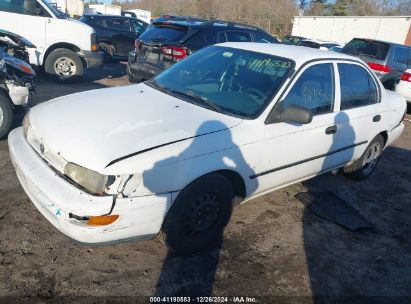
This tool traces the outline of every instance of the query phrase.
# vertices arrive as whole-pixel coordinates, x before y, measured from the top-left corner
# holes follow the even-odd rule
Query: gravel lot
[[[98,295],[107,300],[113,297],[151,295],[183,295],[194,294],[224,296],[259,296],[259,303],[286,302],[318,303],[331,298],[311,296],[357,296],[376,297],[372,301],[402,302],[409,303],[411,294],[411,200],[411,123],[407,122],[405,132],[400,140],[386,150],[374,175],[365,182],[354,182],[341,175],[326,174],[309,181],[296,184],[237,207],[226,230],[220,248],[189,257],[178,257],[168,253],[159,240],[123,243],[114,246],[89,248],[77,245],[53,228],[34,207],[20,186],[10,160],[6,140],[0,141],[0,301],[5,299],[12,300],[16,297],[37,297],[41,299],[84,296],[88,299]],[[298,192],[329,190],[342,197],[375,225],[375,229],[352,232],[316,216],[294,197]],[[85,90],[128,84],[124,64],[113,64],[87,74],[80,82],[70,85],[60,85],[40,78],[36,98],[38,103],[55,97]]]

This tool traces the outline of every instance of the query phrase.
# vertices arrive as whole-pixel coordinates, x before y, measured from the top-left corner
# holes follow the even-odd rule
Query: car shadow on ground
[[[303,183],[309,191],[330,191],[342,198],[350,205],[359,211],[361,215],[374,224],[374,229],[367,229],[352,231],[317,216],[309,208],[305,208],[303,219],[303,239],[311,290],[314,303],[344,302],[357,303],[410,303],[411,297],[411,270],[408,265],[411,261],[411,241],[403,236],[410,235],[411,229],[409,218],[411,207],[406,192],[411,185],[410,168],[411,151],[395,147],[389,147],[383,154],[376,170],[368,180],[359,182],[350,180],[340,174],[332,177],[328,174],[307,181]],[[375,187],[379,180],[384,180],[389,187]],[[400,261],[396,258],[399,254],[405,258]],[[397,172],[393,175],[386,172]]]
[[[226,195],[214,190],[210,192],[202,192],[203,187],[197,193],[189,192],[188,197],[197,198],[192,201],[182,201],[177,197],[167,214],[163,227],[171,213],[178,218],[173,217],[172,221],[182,220],[178,224],[181,230],[186,232],[180,234],[181,245],[194,234],[203,242],[207,239],[202,236],[205,231],[219,225],[215,223],[224,223],[222,229],[218,231],[210,246],[196,254],[186,255],[178,255],[169,250],[162,266],[155,290],[155,296],[188,296],[195,297],[212,295],[213,287],[223,241],[223,231],[227,222],[226,215],[220,216],[223,208],[217,209],[221,211],[215,215],[211,212],[205,217],[199,215],[215,208],[213,202],[202,202],[204,196],[215,195],[217,203],[224,202]],[[161,193],[158,183],[158,176],[164,172],[164,166],[175,178],[179,175],[184,176],[194,170],[204,162],[209,161],[218,168],[230,168],[246,176],[251,176],[256,173],[246,161],[241,151],[233,142],[230,129],[219,121],[206,121],[199,126],[190,145],[179,154],[156,162],[151,169],[144,171],[143,176],[144,185],[154,193]],[[258,188],[258,181],[254,179],[248,185],[247,190],[253,192]],[[173,208],[178,208],[182,202],[185,207],[181,213],[171,212]],[[209,141],[214,141],[217,150],[207,148]],[[236,196],[233,192],[228,201],[235,203]],[[171,227],[166,225],[166,230],[174,230],[176,226],[173,222]],[[201,151],[210,157],[202,157],[197,154]],[[196,182],[191,182],[185,189],[189,189]],[[163,176],[162,179],[167,180],[173,176]],[[231,216],[232,208],[230,207],[228,214]],[[177,165],[183,161],[183,166]],[[166,242],[169,237],[166,233]],[[204,139],[212,136],[215,138]],[[179,193],[180,197],[183,191]],[[199,156],[200,160],[196,160]]]

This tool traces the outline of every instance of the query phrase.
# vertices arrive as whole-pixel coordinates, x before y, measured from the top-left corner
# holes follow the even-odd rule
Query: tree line
[[[293,17],[297,15],[306,15],[343,16],[356,15],[360,16],[375,15],[411,15],[411,0],[337,0],[333,1],[329,0],[124,0],[126,1],[113,0],[112,3],[116,5],[120,5],[124,10],[137,8],[151,11],[153,17],[171,13],[181,15],[186,15],[210,19],[217,19],[254,25],[264,29],[271,34],[281,37],[291,32]]]

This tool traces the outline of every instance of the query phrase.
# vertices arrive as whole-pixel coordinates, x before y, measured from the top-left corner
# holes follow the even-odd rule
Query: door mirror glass
[[[269,116],[266,123],[270,124],[271,123],[283,122],[287,123],[306,124],[311,123],[313,116],[313,112],[310,110],[301,106],[294,104],[288,106],[284,109],[278,109],[272,113],[274,114]]]

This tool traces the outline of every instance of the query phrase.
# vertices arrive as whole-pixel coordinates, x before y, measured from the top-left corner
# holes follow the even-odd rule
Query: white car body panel
[[[30,124],[26,141],[20,127],[9,134],[10,153],[18,175],[27,193],[41,212],[63,233],[81,242],[92,243],[113,241],[133,237],[144,238],[158,234],[165,215],[180,191],[195,179],[210,172],[228,170],[241,176],[245,186],[245,200],[342,166],[359,158],[371,140],[383,131],[389,145],[400,136],[404,127],[401,121],[406,107],[404,99],[396,93],[386,91],[375,76],[375,81],[380,90],[381,103],[340,111],[340,100],[339,76],[336,61],[359,64],[372,73],[360,60],[346,55],[291,46],[245,43],[227,43],[222,45],[281,56],[293,59],[296,64],[297,75],[286,81],[268,106],[257,119],[248,120],[221,114],[175,98],[143,84],[85,92],[55,99],[37,106],[30,111]],[[308,65],[316,65],[317,61],[334,63],[335,91],[334,112],[313,116],[313,121],[305,125],[295,125],[286,123],[264,124],[268,115],[282,95],[286,95],[298,77]],[[126,196],[117,189],[111,189],[110,195],[95,198],[106,202],[93,204],[94,197],[84,200],[82,190],[61,176],[68,161],[105,175],[130,175],[141,176],[141,183],[136,183],[136,189]],[[109,204],[113,204],[111,214],[120,214],[120,220],[106,227],[85,227],[69,216],[70,212],[80,216],[106,214]],[[50,202],[58,206],[64,216],[57,218],[45,210]],[[337,131],[334,135],[325,135],[325,129],[335,124]],[[59,194],[58,189],[63,189],[71,199]],[[372,122],[375,115],[381,116],[379,121]],[[79,200],[74,202],[77,195]]]
[[[408,103],[411,103],[411,82],[409,81],[400,80],[398,84],[396,85],[395,90],[395,91],[403,96],[404,96]],[[409,69],[404,72],[410,74],[411,74],[411,69]]]
[[[39,2],[49,13],[52,17],[45,17],[14,13],[4,11],[0,11],[0,28],[17,34],[31,41],[37,48],[29,49],[30,61],[31,64],[41,66],[43,63],[44,56],[49,48],[58,43],[64,43],[73,45],[83,51],[91,51],[91,34],[95,32],[90,26],[72,19],[59,19],[55,17],[51,11],[40,2]]]

